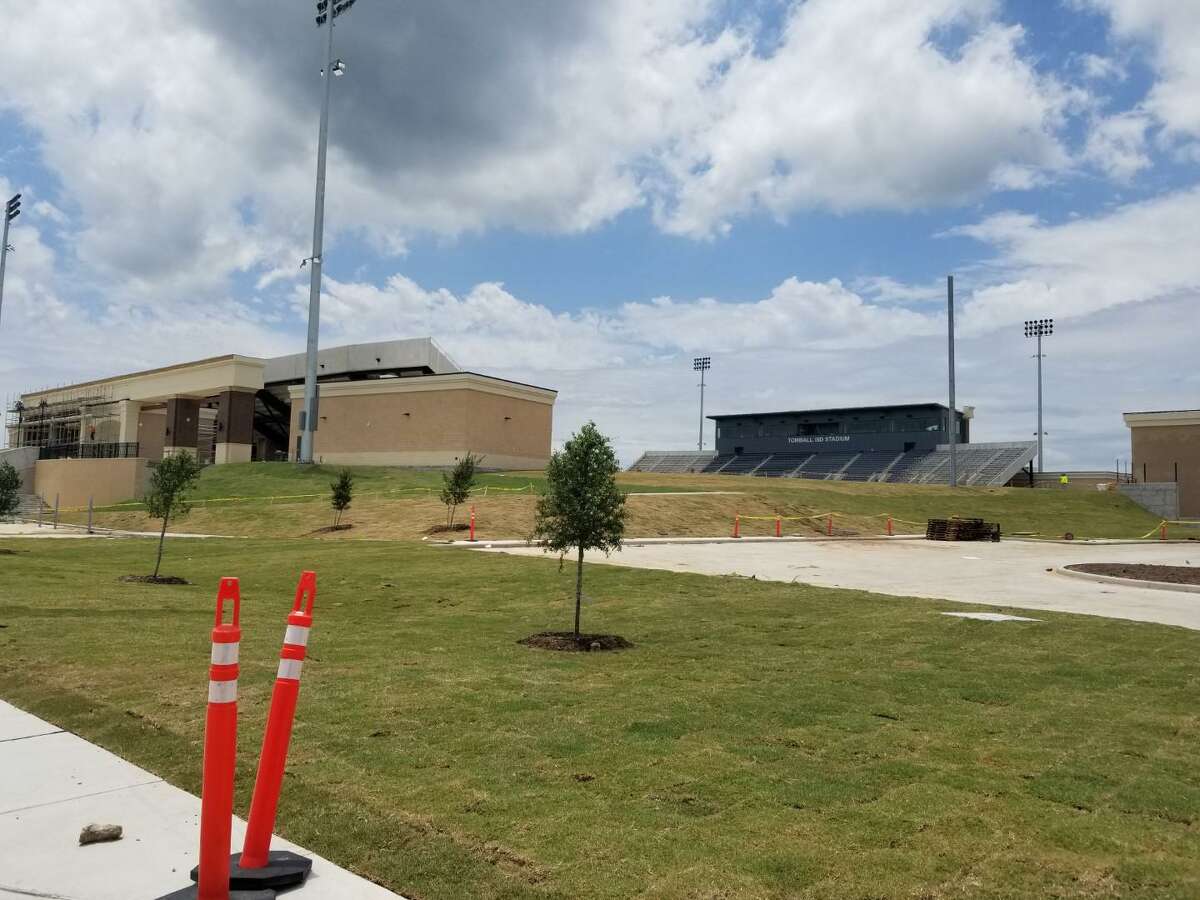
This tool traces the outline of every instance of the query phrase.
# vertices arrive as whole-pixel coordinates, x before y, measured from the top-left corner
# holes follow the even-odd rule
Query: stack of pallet
[[[944,541],[1000,541],[1000,527],[998,523],[989,523],[979,519],[949,518],[951,519],[929,519],[927,523],[926,539]]]

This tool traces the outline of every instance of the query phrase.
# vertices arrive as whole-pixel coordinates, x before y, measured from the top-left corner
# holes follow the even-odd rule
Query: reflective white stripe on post
[[[306,646],[310,629],[309,627],[292,625],[288,625],[285,634],[283,643],[299,646]]]
[[[208,701],[210,703],[229,703],[236,702],[237,698],[237,680],[219,681],[211,681],[210,679]]]
[[[213,643],[211,653],[211,662],[215,665],[228,665],[237,663],[239,656],[239,642],[230,642],[228,643]]]
[[[291,659],[280,659],[277,675],[277,679],[284,679],[299,680],[302,668],[302,661]]]

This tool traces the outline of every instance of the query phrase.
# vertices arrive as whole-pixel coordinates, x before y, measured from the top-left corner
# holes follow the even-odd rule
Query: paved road
[[[585,558],[591,562],[715,575],[736,574],[777,581],[797,581],[811,584],[988,605],[1097,615],[1200,629],[1200,594],[1095,583],[1047,571],[1067,564],[1087,562],[1132,562],[1200,566],[1200,544],[1069,544],[1005,541],[998,543],[948,543],[917,540],[876,541],[872,540],[693,544],[663,544],[628,547],[610,557],[589,553]],[[526,555],[543,555],[537,548],[509,548],[502,551]]]
[[[65,900],[125,900],[156,897],[189,884],[188,874],[197,857],[199,799],[75,735],[0,701],[0,858],[0,900],[37,897]],[[339,900],[404,900],[397,895],[276,837],[272,849],[291,849],[314,858],[310,879],[295,896]],[[79,847],[77,841],[81,827],[91,822],[123,825],[124,835],[120,841]],[[233,819],[233,847],[239,850],[246,823]],[[196,767],[200,767],[200,749],[196,748]]]

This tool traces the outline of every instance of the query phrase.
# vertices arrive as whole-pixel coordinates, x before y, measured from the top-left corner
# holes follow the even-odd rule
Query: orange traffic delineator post
[[[225,577],[220,580],[213,631],[203,761],[203,778],[201,803],[199,864],[196,871],[197,883],[164,896],[159,900],[274,900],[274,890],[230,891],[229,852],[231,839],[236,751],[238,662],[240,639],[240,592],[237,578]],[[230,623],[223,622],[225,605],[232,604],[232,619]]]
[[[1159,540],[1163,541],[1167,540],[1167,525],[1165,522],[1160,525],[1160,535]]]
[[[781,517],[777,515],[775,522],[775,537],[782,537],[782,521]]]
[[[893,536],[894,532],[893,523],[893,519],[891,515],[888,515],[887,520],[886,527],[888,536]]]
[[[740,538],[740,515],[735,515],[735,517],[732,535],[733,538]]]
[[[316,574],[311,571],[303,571],[297,586],[292,609],[289,614],[267,721],[242,852],[231,856],[228,861],[230,884],[233,888],[269,888],[277,890],[303,883],[312,869],[312,859],[290,851],[270,849],[298,698],[301,672],[312,622],[313,606],[316,594]]]
[[[827,535],[832,537],[833,533],[833,517],[831,513],[827,520]]]
[[[474,542],[475,540],[475,534],[476,518],[475,507],[473,504],[470,508],[469,541]]]

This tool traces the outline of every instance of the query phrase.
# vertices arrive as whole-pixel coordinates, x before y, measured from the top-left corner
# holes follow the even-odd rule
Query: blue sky
[[[592,4],[395,4],[366,0],[338,23],[337,46],[350,71],[335,83],[322,343],[433,334],[463,366],[559,388],[555,439],[594,417],[629,461],[642,449],[688,447],[696,408],[690,356],[713,355],[711,412],[944,398],[944,275],[955,273],[960,307],[959,402],[977,406],[976,440],[1032,438],[1033,365],[1019,325],[1025,317],[1055,315],[1061,328],[1047,351],[1047,466],[1108,467],[1129,453],[1122,410],[1200,406],[1200,382],[1190,362],[1200,268],[1184,237],[1199,210],[1200,8],[1165,0],[806,0],[606,0]],[[232,17],[204,3],[102,2],[76,9],[0,1],[14,32],[0,66],[0,189],[25,192],[0,323],[0,395],[221,352],[272,355],[302,349],[312,192],[321,34],[285,0],[242,5]]]

